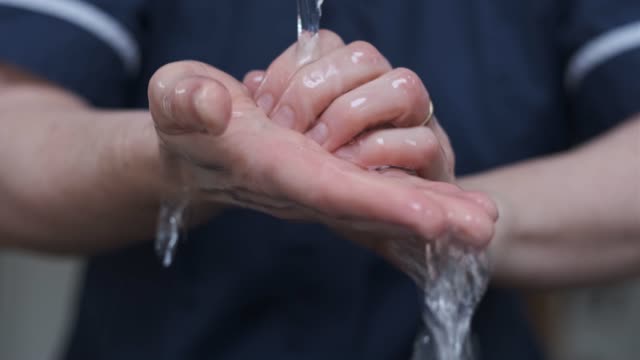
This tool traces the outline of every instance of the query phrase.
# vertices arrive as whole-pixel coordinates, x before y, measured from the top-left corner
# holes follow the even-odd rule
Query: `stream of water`
[[[489,269],[486,254],[459,247],[454,239],[446,238],[426,244],[419,239],[412,239],[394,242],[395,255],[404,266],[405,271],[412,277],[422,291],[421,301],[424,330],[418,335],[412,360],[473,360],[473,351],[470,339],[470,325],[473,314],[486,289],[489,279]],[[164,266],[171,266],[180,237],[184,212],[188,204],[188,196],[184,195],[165,202],[161,209],[157,230],[155,248]],[[298,8],[298,65],[302,66],[317,59],[320,55],[317,44],[323,0],[297,0]]]

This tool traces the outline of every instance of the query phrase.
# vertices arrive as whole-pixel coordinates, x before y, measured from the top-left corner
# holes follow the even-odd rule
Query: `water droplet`
[[[323,73],[319,71],[316,71],[304,76],[303,81],[304,85],[308,88],[315,88],[324,82],[324,78]]]
[[[416,147],[417,145],[417,141],[410,139],[405,139],[405,141],[404,142],[409,145]]]
[[[351,61],[355,64],[357,64],[360,62],[360,58],[364,56],[364,54],[365,53],[357,51],[359,52],[354,52],[351,57]]]
[[[407,83],[407,79],[403,78],[399,78],[401,79],[397,79],[392,82],[392,87],[395,89],[399,88],[402,85]]]
[[[410,204],[410,206],[413,210],[417,211],[421,211],[423,207],[422,206],[420,203],[414,202]]]
[[[352,108],[356,108],[364,104],[368,100],[364,97],[363,97],[356,99],[351,102],[351,106]]]

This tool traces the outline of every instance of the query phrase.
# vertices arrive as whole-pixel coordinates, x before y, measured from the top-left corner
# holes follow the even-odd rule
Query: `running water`
[[[168,199],[163,202],[160,211],[156,231],[155,250],[164,267],[168,267],[172,264],[177,248],[183,228],[184,214],[189,202],[188,198],[186,194],[182,194],[181,198]]]
[[[183,225],[184,213],[189,203],[187,195],[188,191],[166,200],[161,207],[156,231],[155,250],[157,255],[165,267],[171,266],[180,240],[180,236]],[[297,21],[298,29],[298,45],[297,50],[298,62],[298,66],[302,66],[319,58],[319,49],[316,45],[318,41],[318,35],[322,4],[324,0],[297,0],[298,6],[298,17]]]
[[[489,279],[489,267],[485,253],[462,248],[452,239],[439,239],[426,245],[419,239],[413,238],[406,241],[394,241],[392,245],[398,260],[406,271],[423,291],[422,296],[422,318],[425,328],[416,341],[412,360],[473,360],[473,351],[470,340],[470,324],[474,312],[487,287]],[[155,249],[164,266],[171,266],[180,237],[184,214],[189,202],[186,192],[164,203],[161,209],[157,228]],[[319,59],[318,34],[323,0],[297,0],[298,8],[298,67]]]
[[[318,39],[318,34],[320,27],[320,21],[322,14],[322,5],[325,0],[297,0],[298,14],[297,24],[298,36],[297,57],[298,55],[298,67],[319,59],[319,49],[317,45]]]
[[[424,333],[418,336],[412,360],[473,360],[473,353],[469,339],[471,318],[487,287],[489,276],[488,263],[485,254],[466,249],[462,249],[448,239],[443,239],[421,247],[422,242],[417,239],[413,239],[400,248],[396,245],[399,261],[405,265],[405,269],[414,279],[423,291],[422,302],[423,321],[425,325]],[[318,39],[319,24],[321,17],[323,0],[297,0],[298,8],[298,67],[316,60],[319,56]],[[374,169],[380,171],[385,171],[385,166]]]
[[[470,338],[470,325],[473,314],[487,287],[489,278],[489,268],[486,253],[462,248],[447,237],[425,245],[420,239],[412,239],[393,243],[395,254],[405,270],[414,280],[422,290],[422,319],[425,327],[416,340],[412,360],[472,360],[474,355]]]

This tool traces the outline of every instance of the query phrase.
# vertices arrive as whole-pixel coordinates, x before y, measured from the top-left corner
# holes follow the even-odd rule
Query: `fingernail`
[[[197,91],[194,97],[194,105],[198,118],[197,120],[200,124],[200,132],[207,133],[207,128],[204,123],[205,119],[210,118],[216,114],[215,102],[210,97],[207,88],[202,88]],[[222,129],[214,128],[214,133],[218,133]],[[209,123],[213,125],[218,125],[216,120]]]
[[[318,143],[318,144],[323,145],[326,141],[328,137],[329,133],[329,129],[328,129],[327,125],[322,122],[320,122],[314,126],[311,130],[306,133],[306,135]]]
[[[162,98],[162,111],[166,117],[171,118],[172,116],[171,97],[168,95],[164,95]]]
[[[337,150],[334,154],[336,156],[344,160],[346,160],[350,161],[354,159],[355,159],[357,151],[357,145],[349,145],[341,148]]]
[[[272,120],[278,124],[286,128],[292,129],[294,125],[294,113],[290,106],[281,106],[273,116]]]
[[[265,94],[260,96],[256,102],[257,105],[267,114],[270,112],[273,106],[274,100],[273,96],[270,94]]]

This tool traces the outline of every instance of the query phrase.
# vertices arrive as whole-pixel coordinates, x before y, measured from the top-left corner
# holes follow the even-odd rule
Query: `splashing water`
[[[174,198],[168,199],[162,204],[159,215],[158,224],[156,230],[155,250],[163,265],[167,267],[172,264],[180,239],[180,234],[183,227],[183,219],[185,210],[189,202],[186,192]],[[318,32],[320,27],[321,9],[324,0],[297,0],[298,8],[298,48],[297,46],[298,65],[302,66],[319,58],[319,49],[316,45],[318,41]]]
[[[398,259],[423,291],[423,321],[425,325],[424,334],[418,335],[412,360],[472,360],[473,353],[469,339],[471,318],[487,287],[489,276],[488,262],[485,254],[466,249],[462,249],[447,239],[434,242],[420,248],[422,243],[418,238],[408,242],[397,242],[396,247]],[[298,0],[298,66],[317,60],[319,56],[318,38],[319,24],[321,17],[323,0]],[[384,171],[385,166],[372,169],[376,171]]]
[[[167,200],[162,204],[159,215],[156,231],[155,250],[164,267],[168,267],[172,264],[180,238],[181,231],[183,228],[184,214],[189,202],[189,200],[185,193],[178,198]]]
[[[394,241],[392,245],[394,254],[404,269],[422,289],[422,318],[425,328],[416,341],[412,360],[473,360],[473,353],[469,337],[471,320],[474,312],[487,287],[489,279],[489,266],[485,253],[459,247],[453,239],[440,239],[426,245],[419,239],[413,238],[406,241]],[[180,196],[164,203],[160,212],[156,236],[155,249],[164,266],[171,266],[180,237],[184,214],[189,202],[187,191]],[[297,0],[298,8],[298,65],[302,66],[319,58],[318,35],[323,0]],[[382,171],[385,167],[380,167],[377,171]]]
[[[485,253],[463,248],[455,244],[451,239],[446,238],[424,245],[419,238],[405,242],[394,242],[393,249],[403,268],[414,280],[423,291],[422,318],[425,328],[416,341],[412,360],[473,360],[473,351],[470,341],[470,325],[473,314],[487,287],[489,279],[489,266]]]

